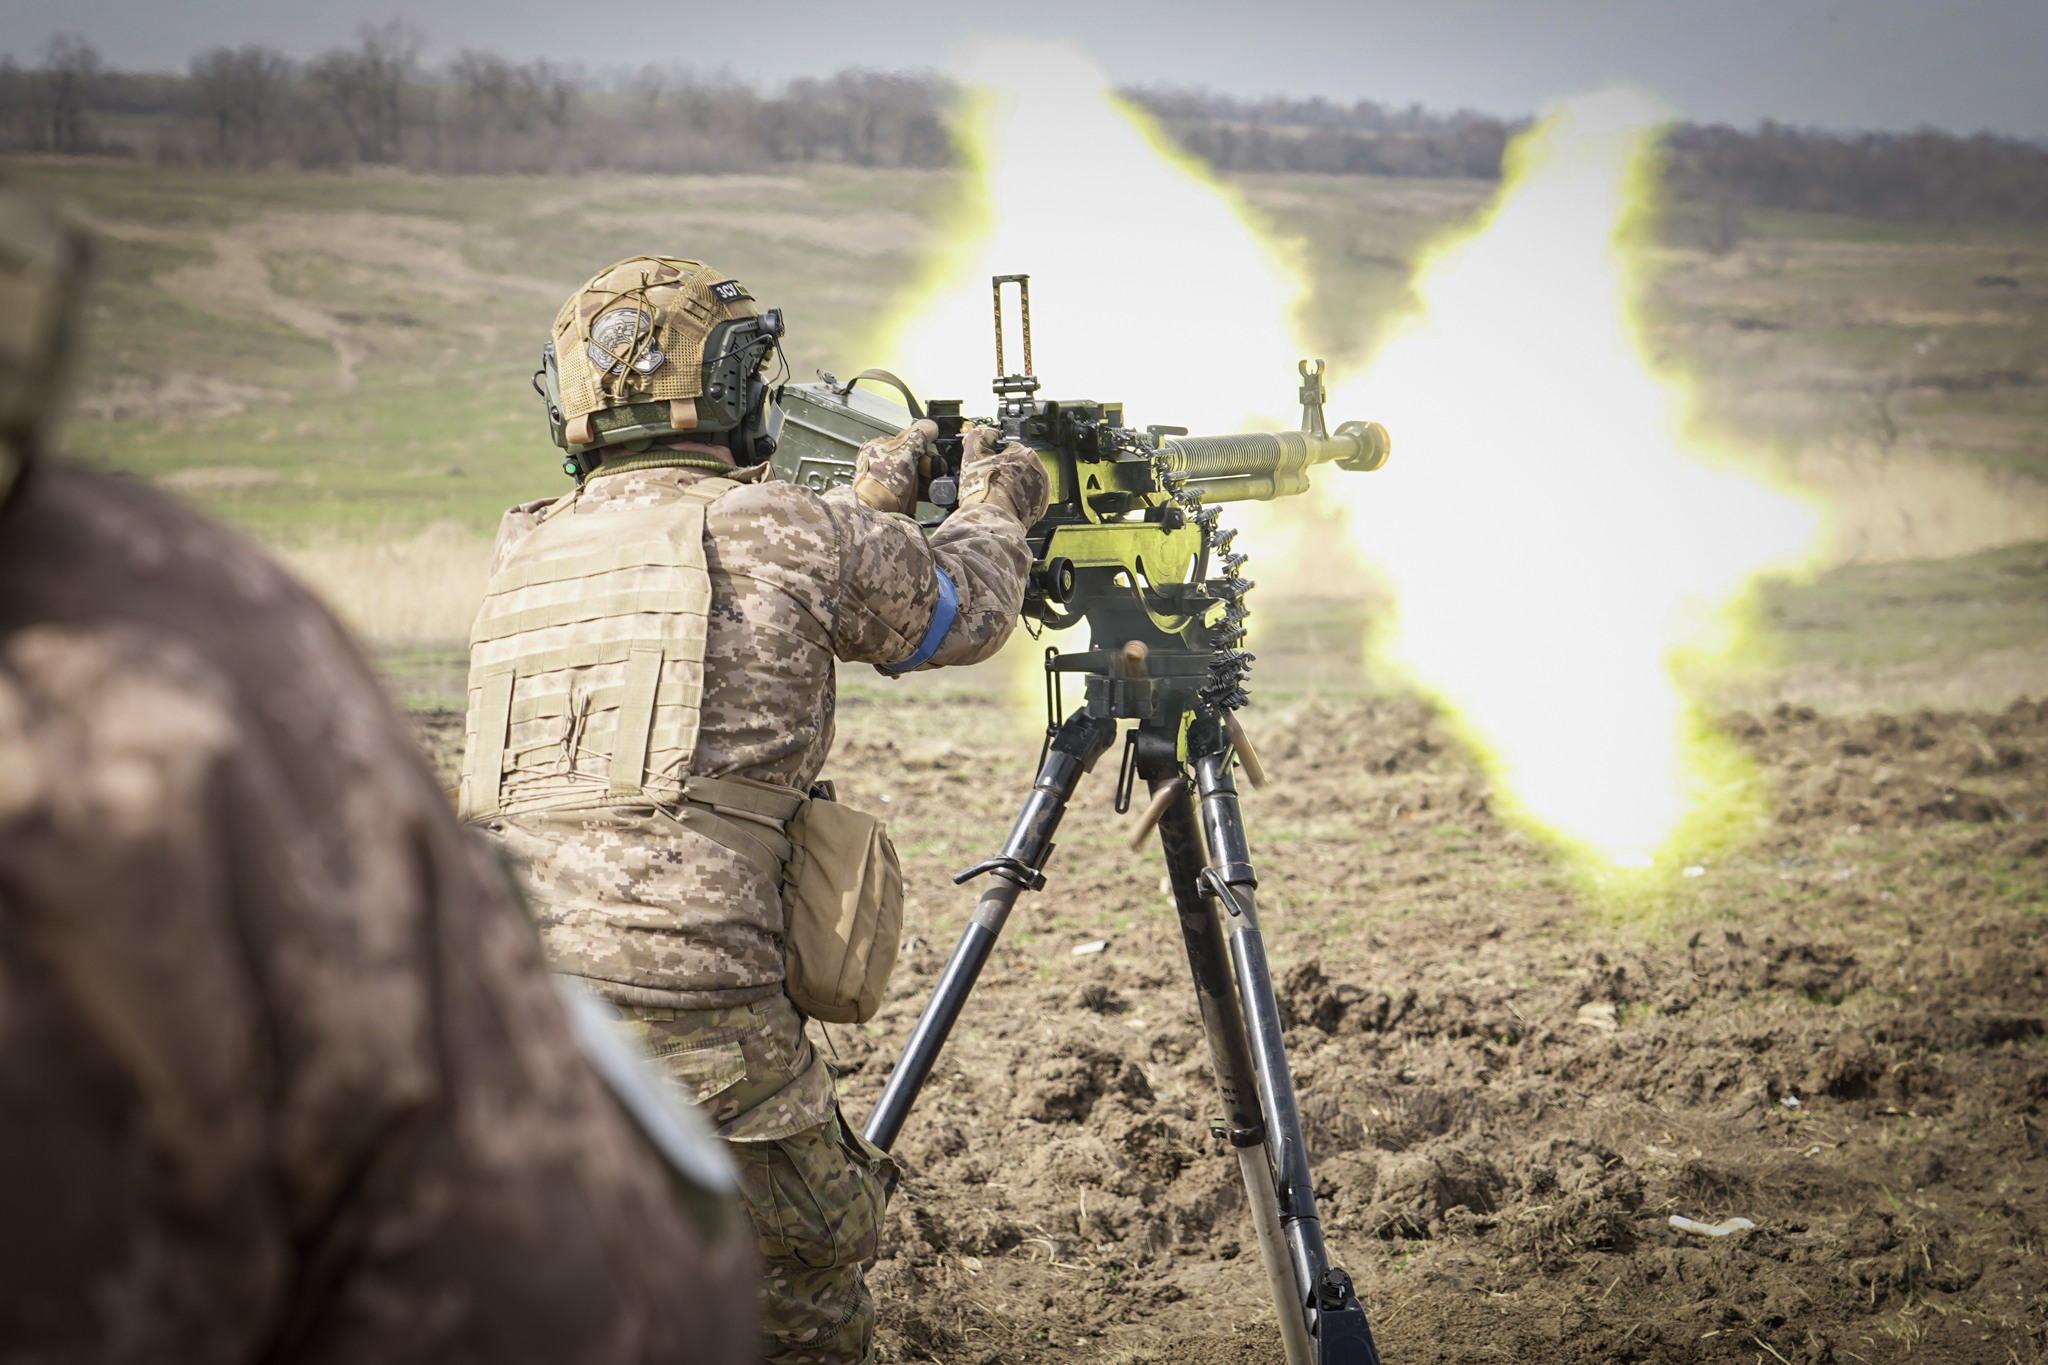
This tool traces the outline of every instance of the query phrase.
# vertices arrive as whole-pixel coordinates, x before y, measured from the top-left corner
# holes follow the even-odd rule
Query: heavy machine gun
[[[1264,784],[1256,755],[1236,717],[1253,659],[1244,647],[1252,581],[1215,504],[1300,494],[1318,463],[1361,472],[1380,468],[1390,452],[1387,432],[1376,423],[1345,422],[1332,435],[1324,424],[1323,362],[1301,361],[1300,431],[1191,437],[1180,427],[1127,428],[1120,403],[1040,400],[1030,354],[1028,278],[996,277],[996,420],[1006,437],[1038,452],[1053,490],[1046,515],[1026,533],[1035,562],[1021,613],[1035,627],[1059,632],[1087,623],[1085,650],[1046,649],[1048,724],[1038,775],[1001,850],[954,877],[989,880],[863,1131],[881,1148],[892,1147],[1020,893],[1042,888],[1055,832],[1081,777],[1124,735],[1114,806],[1129,812],[1139,780],[1149,791],[1132,848],[1157,828],[1224,1111],[1211,1130],[1236,1152],[1290,1365],[1378,1365],[1365,1313],[1345,1272],[1331,1263],[1320,1230],[1314,1188],[1255,903],[1256,880],[1232,770]],[[921,404],[895,375],[870,369],[843,384],[832,377],[785,386],[777,474],[819,490],[852,480],[857,446],[927,415],[941,426],[940,453],[918,513],[929,526],[944,519],[956,500],[963,418],[958,400]],[[1003,290],[1018,286],[1024,368],[1009,374],[1004,364]],[[1081,706],[1063,716],[1063,680],[1081,681]],[[863,379],[897,389],[904,407],[856,387]]]

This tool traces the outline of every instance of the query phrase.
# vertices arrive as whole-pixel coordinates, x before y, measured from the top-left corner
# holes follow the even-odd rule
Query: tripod
[[[1299,1114],[1255,905],[1256,882],[1232,769],[1234,762],[1255,759],[1227,715],[1199,705],[1197,683],[1211,662],[1207,653],[1157,650],[1135,640],[1121,650],[1047,656],[1049,727],[1037,776],[999,853],[956,875],[957,884],[986,874],[989,880],[866,1125],[864,1136],[885,1150],[893,1145],[1020,893],[1041,888],[1054,834],[1081,778],[1115,742],[1123,720],[1131,720],[1118,780],[1117,810],[1129,810],[1132,787],[1143,779],[1152,796],[1141,820],[1157,829],[1225,1116],[1211,1127],[1236,1153],[1290,1365],[1379,1365],[1367,1318],[1346,1272],[1330,1263],[1321,1232]],[[1059,680],[1067,672],[1085,677],[1087,702],[1060,721]],[[1180,641],[1138,626],[1165,645]]]

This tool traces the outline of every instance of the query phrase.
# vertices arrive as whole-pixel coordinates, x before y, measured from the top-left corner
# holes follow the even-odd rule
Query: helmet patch
[[[556,313],[550,335],[557,364],[555,406],[568,446],[615,445],[687,428],[712,433],[734,430],[758,404],[752,390],[760,378],[745,372],[748,359],[761,359],[759,348],[781,334],[763,329],[760,310],[742,284],[698,261],[675,257],[637,256],[613,264],[587,281]],[[577,420],[627,405],[658,405],[621,426],[616,421],[600,432]],[[727,333],[757,333],[759,340],[739,354],[731,355]]]
[[[653,322],[648,313],[635,306],[622,306],[604,312],[592,322],[586,353],[593,366],[604,375],[617,375],[627,362],[640,376],[650,375],[665,363],[666,357],[651,341]]]

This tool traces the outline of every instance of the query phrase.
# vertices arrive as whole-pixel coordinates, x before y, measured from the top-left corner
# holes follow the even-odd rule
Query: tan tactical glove
[[[937,424],[928,419],[921,419],[896,435],[863,443],[856,453],[856,471],[852,486],[857,499],[866,506],[885,513],[914,514],[921,477],[928,463],[928,453],[938,434]]]
[[[1019,443],[993,449],[1003,438],[993,426],[974,426],[963,433],[962,473],[957,506],[963,508],[985,502],[1006,508],[1028,529],[1044,515],[1049,501],[1049,480],[1037,453]]]

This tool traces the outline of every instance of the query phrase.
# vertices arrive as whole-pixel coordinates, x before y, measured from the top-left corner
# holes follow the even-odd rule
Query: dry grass
[[[792,371],[870,363],[860,338],[917,266],[953,179],[944,173],[826,169],[776,176],[602,178],[239,176],[95,166],[19,167],[32,187],[70,198],[103,235],[88,347],[97,364],[69,437],[75,452],[149,478],[272,543],[369,642],[388,648],[459,646],[480,593],[489,535],[504,505],[562,487],[526,388],[532,352],[556,301],[592,262],[662,242],[714,259],[793,310]],[[2039,233],[1885,226],[1801,215],[1751,215],[1749,238],[1725,259],[1675,246],[1658,251],[1647,313],[1653,351],[1694,382],[1716,440],[1814,493],[1829,511],[1825,564],[1864,566],[1944,560],[2048,540],[2048,317],[2038,306],[2048,243]],[[1235,184],[1317,287],[1301,318],[1306,342],[1341,374],[1401,314],[1417,252],[1483,206],[1490,187],[1466,183],[1250,175]],[[1362,683],[1358,637],[1387,606],[1327,500],[1231,508],[1260,586],[1257,637],[1267,691],[1356,690]],[[1982,612],[1916,617],[1913,640],[1968,635],[1969,649],[1840,662],[1886,672],[2030,645],[2025,637],[1980,638],[1966,629]],[[1991,671],[2034,678],[2037,664],[2017,657]],[[2025,289],[1986,290],[1987,273],[2026,279]],[[1915,675],[1900,684],[1920,696],[1939,680]],[[1316,481],[1327,492],[1350,478],[1327,470]],[[1819,662],[1790,647],[1794,669]]]
[[[1802,453],[1790,466],[1793,480],[1819,494],[1829,511],[1825,564],[1885,563],[1961,557],[2016,544],[2048,540],[2048,487],[2022,473],[1905,452],[1879,453],[1874,447],[1844,445]],[[403,538],[350,539],[337,534],[279,548],[291,566],[365,639],[382,646],[443,644],[463,641],[482,590],[491,546],[488,539],[450,523],[440,523]],[[1246,524],[1266,605],[1384,596],[1383,588],[1361,576],[1331,508],[1306,501],[1281,509],[1254,505],[1231,509],[1232,519]],[[269,471],[220,465],[180,471],[162,481],[187,493],[272,484],[279,479]],[[1285,513],[1296,513],[1292,528],[1280,525]],[[1989,704],[1973,696],[1957,704]]]
[[[2000,710],[2018,699],[2048,696],[2048,646],[2019,646],[1962,659],[1860,667],[1826,663],[1800,664],[1771,672],[1750,683],[1719,688],[1713,700],[1722,708],[1763,712],[1781,704],[1807,705],[1828,713],[1852,714],[1875,710],[1900,712],[1924,708],[1939,710]]]
[[[1841,442],[1826,448],[1810,448],[1793,459],[1790,471],[1795,483],[1819,493],[1827,509],[1825,563],[1880,563],[1958,557],[2011,545],[2048,539],[2048,485],[2016,470],[1961,461],[1925,452],[1880,449],[1868,443]]]
[[[186,468],[163,476],[156,481],[160,487],[187,496],[241,493],[256,489],[273,488],[286,482],[285,476],[277,471],[241,465],[217,465]]]
[[[366,541],[331,537],[277,549],[290,566],[364,640],[382,648],[445,644],[465,641],[487,577],[492,542],[451,523],[440,523],[406,537]]]

